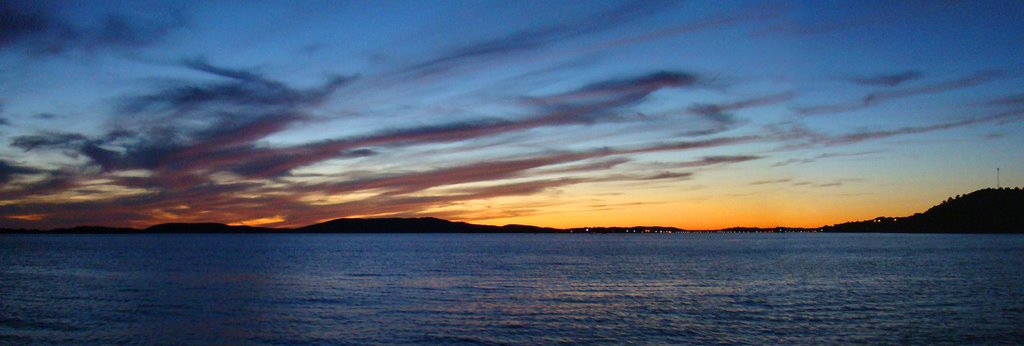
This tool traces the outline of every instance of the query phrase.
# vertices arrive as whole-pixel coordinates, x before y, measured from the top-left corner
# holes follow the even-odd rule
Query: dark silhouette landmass
[[[502,226],[482,225],[451,221],[429,218],[343,218],[298,228],[273,228],[231,225],[216,223],[168,223],[155,225],[144,229],[104,227],[100,226],[82,226],[49,230],[21,229],[0,229],[0,233],[43,233],[66,234],[152,234],[175,233],[548,233],[565,232],[560,229],[523,225],[508,225]]]
[[[151,226],[141,231],[148,233],[267,233],[277,231],[273,228],[269,228],[246,226],[236,226],[217,223],[167,223]]]
[[[434,218],[343,218],[297,228],[273,228],[231,225],[216,223],[168,223],[155,225],[144,229],[91,226],[82,226],[49,230],[0,228],[0,234],[32,233],[75,234],[150,234],[173,233],[589,233],[593,234],[616,233],[700,233],[715,232],[730,233],[843,232],[930,233],[1024,233],[1024,190],[1003,188],[978,190],[969,194],[948,199],[924,212],[905,217],[881,217],[870,220],[844,223],[816,228],[773,227],[769,228],[737,227],[714,230],[686,230],[673,227],[653,226],[613,227],[586,227],[563,229],[514,224],[502,226],[484,225],[450,221]]]
[[[845,223],[823,227],[823,231],[832,232],[926,233],[1024,233],[1024,190],[1019,188],[984,189],[960,196],[952,197],[924,212],[905,217],[880,217],[870,220]]]
[[[295,229],[296,232],[309,233],[546,233],[559,232],[559,229],[522,225],[513,225],[497,226],[473,224],[462,222],[455,222],[434,218],[369,218],[365,219],[353,218],[343,218],[303,227]]]

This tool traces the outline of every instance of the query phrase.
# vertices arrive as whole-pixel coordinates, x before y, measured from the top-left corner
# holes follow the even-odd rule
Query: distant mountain
[[[140,231],[147,233],[263,233],[278,232],[282,231],[281,229],[244,226],[235,226],[217,223],[166,223],[152,226]]]
[[[922,213],[918,213],[907,217],[881,217],[865,221],[851,222],[824,227],[824,231],[837,232],[881,232],[904,233],[1024,233],[1024,191],[1020,188],[1011,188],[991,189],[980,190],[961,196],[952,197]]]
[[[371,218],[367,219],[351,218],[342,218],[296,229],[295,232],[312,233],[547,233],[560,231],[556,229],[521,225],[492,226],[472,224],[463,222],[455,222],[434,218]]]
[[[524,225],[508,225],[502,226],[480,225],[461,222],[455,222],[434,218],[373,218],[363,219],[343,218],[294,229],[284,228],[269,228],[245,226],[235,226],[218,223],[168,223],[155,225],[144,229],[104,227],[100,226],[82,226],[49,230],[21,229],[0,229],[0,234],[26,234],[43,233],[66,234],[134,234],[157,233],[550,233],[563,231],[559,229]]]

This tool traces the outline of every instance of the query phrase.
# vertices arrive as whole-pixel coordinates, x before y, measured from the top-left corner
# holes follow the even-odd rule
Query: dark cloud
[[[666,7],[669,2],[659,1],[634,1],[605,12],[577,19],[570,19],[551,25],[514,32],[507,35],[453,48],[438,56],[406,68],[401,73],[420,75],[434,74],[481,61],[546,48],[562,42],[618,27],[640,18],[653,14]]]
[[[680,163],[677,167],[696,167],[713,165],[744,162],[761,159],[763,156],[751,155],[726,155],[724,156],[705,156],[698,160]]]
[[[695,104],[688,110],[693,113],[710,117],[715,117],[725,113],[734,112],[742,109],[765,106],[785,102],[792,99],[797,95],[793,92],[784,92],[773,94],[744,99],[726,103],[715,104],[703,103]]]
[[[593,171],[610,169],[630,161],[628,158],[611,158],[613,159],[603,160],[595,162],[578,164],[570,166],[545,170],[536,173],[545,174],[568,173],[588,172]]]
[[[621,149],[613,152],[617,154],[636,154],[669,151],[680,151],[723,146],[746,143],[764,139],[760,136],[735,136],[733,137],[721,137],[702,140],[670,142],[651,145],[637,148]]]
[[[679,162],[659,162],[641,165],[641,166],[660,169],[663,168],[671,169],[680,168],[694,168],[719,165],[744,162],[762,159],[764,157],[757,155],[714,155],[712,156],[705,156],[694,160]]]
[[[200,59],[187,60],[182,65],[194,70],[225,78],[203,84],[187,83],[161,88],[155,92],[131,98],[119,108],[125,116],[116,129],[98,138],[91,138],[78,134],[42,134],[16,137],[11,145],[27,151],[39,148],[53,148],[73,150],[89,158],[106,171],[137,168],[171,170],[227,169],[241,172],[257,170],[256,164],[244,160],[268,159],[264,165],[273,166],[274,155],[294,155],[304,150],[294,150],[277,152],[273,149],[261,148],[255,142],[269,135],[282,131],[294,123],[307,120],[304,108],[318,104],[339,88],[349,82],[351,78],[333,77],[320,86],[309,89],[296,89],[251,71],[226,69],[212,65]],[[347,155],[340,149],[357,149],[350,146],[338,149],[337,156]]]
[[[141,47],[160,41],[169,33],[185,24],[185,18],[181,11],[173,10],[153,11],[157,15],[147,16],[127,16],[115,13],[108,13],[100,18],[96,18],[92,24],[65,22],[57,15],[62,9],[60,3],[15,0],[0,2],[0,47],[22,49],[31,54],[38,55],[54,55],[76,50],[91,51],[112,48],[116,49]]]
[[[587,181],[585,179],[575,178],[563,178],[559,179],[555,179],[537,180],[519,183],[505,184],[459,190],[455,196],[444,196],[444,201],[448,202],[452,201],[482,199],[507,196],[528,195],[535,194],[553,188],[577,184]]]
[[[867,141],[907,135],[927,133],[975,125],[985,123],[998,123],[1024,120],[1024,109],[1019,109],[1001,112],[985,116],[967,118],[960,120],[920,126],[908,126],[885,130],[868,130],[838,135],[834,135],[818,132],[799,125],[793,125],[782,127],[770,126],[769,130],[775,139],[794,142],[784,148],[790,149],[805,148],[819,148],[823,146],[831,146],[852,144]],[[798,160],[789,162],[785,161],[775,165],[782,165],[796,163],[813,162],[813,160]]]
[[[642,100],[655,91],[666,88],[696,87],[702,82],[700,77],[692,73],[677,71],[658,71],[648,74],[626,78],[606,80],[589,84],[572,91],[555,95],[530,99],[536,104],[558,109],[574,108],[603,107],[619,107],[634,104]]]
[[[921,95],[934,94],[976,86],[1003,77],[1005,73],[998,71],[985,71],[976,73],[964,78],[911,88],[871,93],[854,102],[798,108],[796,110],[798,114],[803,115],[829,114],[859,110],[888,101]]]
[[[88,142],[88,138],[81,134],[61,133],[43,133],[45,134],[22,136],[14,137],[10,145],[22,149],[26,151],[30,151],[39,148],[51,148],[72,149],[78,147],[84,143]]]
[[[861,151],[863,152],[840,153],[822,153],[809,158],[794,158],[778,162],[772,165],[772,167],[779,167],[794,164],[806,164],[815,162],[824,159],[847,157],[853,157],[869,155],[880,153],[880,151]]]
[[[721,138],[712,140],[655,144],[641,147],[615,149],[607,148],[583,152],[562,152],[524,158],[479,162],[431,170],[390,174],[376,173],[371,177],[313,184],[304,184],[275,187],[261,183],[215,183],[204,177],[184,171],[170,171],[150,177],[114,177],[115,184],[127,187],[157,188],[156,193],[96,201],[62,202],[60,215],[52,214],[53,203],[45,202],[0,206],[0,215],[47,214],[46,225],[71,225],[91,222],[108,224],[112,215],[140,227],[139,222],[154,223],[164,221],[214,221],[229,222],[273,215],[288,216],[288,221],[282,225],[294,225],[343,216],[397,213],[413,213],[439,206],[449,206],[460,201],[536,193],[555,187],[584,183],[621,182],[654,180],[687,179],[691,174],[683,172],[665,172],[643,175],[617,175],[593,178],[571,177],[450,190],[446,192],[421,195],[424,190],[468,183],[527,177],[538,168],[632,153],[693,149],[748,142],[750,138]],[[376,197],[334,204],[327,208],[313,208],[302,199],[310,193],[338,195],[369,189],[383,190],[382,194]],[[75,180],[54,176],[47,188],[39,187],[29,194],[62,191],[75,187]],[[356,149],[347,151],[348,155],[368,155],[368,151]]]
[[[958,121],[948,122],[925,126],[908,126],[890,130],[868,131],[863,131],[832,137],[824,142],[828,145],[850,144],[868,140],[879,139],[903,135],[927,133],[941,130],[945,130],[989,122],[1005,120],[1020,120],[1024,114],[1024,110],[1005,112],[983,117],[971,118]]]
[[[725,137],[700,141],[689,141],[657,144],[633,148],[605,148],[592,151],[557,153],[521,159],[481,162],[429,171],[408,173],[311,186],[312,190],[336,193],[372,189],[387,189],[396,194],[407,194],[434,187],[467,183],[505,179],[518,177],[525,171],[543,167],[606,157],[640,153],[688,150],[729,145],[747,142],[753,139],[749,137]],[[752,157],[736,156],[734,157],[711,157],[706,160],[719,163],[740,161],[753,159]]]
[[[246,175],[258,173],[264,178],[284,174],[292,169],[329,159],[345,157],[346,150],[377,146],[391,146],[430,143],[448,143],[495,136],[502,134],[542,127],[578,124],[589,124],[610,118],[617,111],[621,111],[623,106],[636,102],[652,92],[664,87],[691,85],[693,77],[689,74],[660,72],[635,78],[588,85],[568,94],[578,95],[571,106],[549,100],[537,116],[517,120],[483,119],[385,131],[374,134],[346,139],[322,141],[294,147],[268,148],[251,147],[218,152],[205,151],[205,156],[188,162],[191,167],[209,167],[215,165]],[[580,95],[589,92],[598,92],[604,97],[599,100],[586,102],[579,101]],[[247,130],[240,132],[259,137],[260,131]],[[271,121],[286,124],[291,122],[276,116]],[[237,138],[240,136],[227,136],[227,138]],[[250,165],[244,161],[254,161]]]
[[[39,8],[30,8],[31,1],[4,1],[0,6],[0,40],[0,45],[5,47],[16,43],[19,41],[29,39],[36,35],[49,31],[54,24],[43,9]]]
[[[600,152],[568,153],[560,153],[520,159],[490,161],[426,171],[363,179],[339,183],[334,183],[316,187],[317,191],[350,191],[372,189],[388,189],[393,194],[406,194],[434,187],[474,182],[498,180],[516,177],[521,173],[527,170],[552,165],[577,161],[607,155],[602,151]]]
[[[888,19],[870,18],[856,18],[844,20],[837,20],[833,18],[826,21],[816,23],[798,22],[790,22],[774,24],[759,32],[754,33],[758,36],[769,35],[798,36],[823,35],[858,28],[871,26],[883,23]]]
[[[33,118],[43,120],[50,120],[59,118],[59,116],[55,114],[51,113],[37,113],[32,116]]]
[[[1014,95],[1010,95],[1003,97],[998,98],[988,102],[989,105],[1006,106],[1020,106],[1024,105],[1024,94],[1018,94]]]
[[[848,80],[856,84],[870,86],[883,86],[890,87],[899,85],[909,81],[920,79],[924,75],[919,71],[912,70],[896,73],[871,76],[852,77]]]
[[[827,188],[844,186],[845,183],[854,182],[861,182],[865,179],[857,178],[845,178],[843,179],[837,179],[830,181],[821,183],[805,182],[800,182],[792,184],[795,186],[811,186],[817,188]]]
[[[294,110],[294,108],[319,104],[339,88],[351,82],[356,77],[336,76],[331,77],[321,86],[309,89],[298,89],[290,87],[280,82],[268,79],[253,71],[229,69],[213,66],[201,59],[191,59],[183,62],[182,66],[198,71],[221,77],[227,80],[207,83],[199,85],[193,82],[183,82],[161,88],[151,93],[130,98],[119,108],[122,114],[131,115],[168,113],[177,115],[206,110],[212,108],[216,110],[233,109],[271,108]]]
[[[850,30],[868,28],[911,19],[931,16],[941,11],[959,7],[949,6],[947,2],[935,1],[909,1],[911,2],[887,3],[883,6],[867,6],[870,10],[866,11],[855,6],[846,6],[833,14],[810,12],[805,16],[797,14],[783,21],[771,25],[756,34],[765,35],[803,36],[837,34]]]
[[[723,132],[734,127],[740,122],[733,113],[742,109],[759,107],[786,102],[792,99],[797,95],[793,92],[782,92],[729,102],[716,104],[710,103],[699,103],[691,105],[687,110],[688,113],[697,115],[714,125],[710,128],[687,133],[693,135],[704,135]]]
[[[660,173],[649,175],[636,177],[634,180],[642,180],[646,181],[651,180],[665,180],[669,179],[676,180],[687,179],[692,178],[693,174],[689,172],[674,172],[666,171]]]
[[[762,185],[777,184],[786,183],[792,181],[792,179],[786,178],[782,178],[780,179],[764,180],[760,180],[752,182],[748,185]]]
[[[6,185],[11,179],[13,175],[34,174],[39,172],[39,170],[15,164],[2,160],[0,160],[0,186]]]
[[[10,124],[9,120],[8,120],[4,117],[0,116],[0,126],[5,126]]]

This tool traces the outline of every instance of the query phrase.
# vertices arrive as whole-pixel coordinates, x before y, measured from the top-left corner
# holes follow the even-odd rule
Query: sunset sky
[[[703,229],[737,226],[813,226],[922,211],[948,197],[995,185],[998,166],[1003,186],[1024,186],[1024,1],[808,1],[804,2],[416,1],[138,2],[0,1],[0,227],[52,228],[78,225],[145,226],[166,222],[212,222],[287,227],[346,217],[433,217],[487,224],[517,223],[556,227],[658,225]]]

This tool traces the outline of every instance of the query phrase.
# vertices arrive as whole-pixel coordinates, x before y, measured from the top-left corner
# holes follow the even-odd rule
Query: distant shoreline
[[[33,229],[14,229],[0,228],[0,234],[206,234],[215,233],[238,234],[324,234],[328,233],[375,234],[475,233],[480,234],[514,233],[653,234],[693,233],[916,233],[943,234],[981,234],[1024,233],[1024,192],[1019,188],[981,189],[965,195],[950,198],[924,212],[905,217],[880,217],[870,220],[850,222],[814,228],[778,227],[765,228],[751,227],[736,227],[713,230],[691,230],[661,226],[604,227],[581,227],[564,229],[515,224],[501,226],[483,225],[451,221],[429,217],[419,218],[343,218],[297,228],[273,228],[229,225],[218,223],[168,223],[155,225],[144,229],[92,226],[83,226],[47,230]]]
[[[463,234],[507,234],[511,233],[554,234],[662,234],[685,233],[795,233],[820,232],[821,228],[800,228],[784,227],[762,228],[740,227],[715,230],[686,230],[673,227],[653,226],[611,227],[585,227],[564,229],[523,225],[492,226],[450,221],[433,218],[381,218],[353,219],[345,218],[297,228],[270,228],[246,226],[235,226],[217,223],[172,223],[155,225],[144,229],[95,226],[84,226],[46,230],[32,229],[0,229],[0,234],[432,234],[436,233]]]

